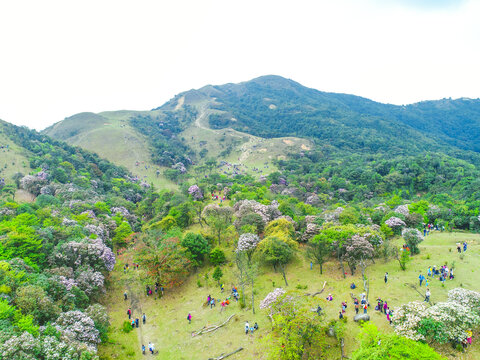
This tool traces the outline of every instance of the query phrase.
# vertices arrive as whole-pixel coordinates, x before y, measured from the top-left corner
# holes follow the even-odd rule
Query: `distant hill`
[[[286,136],[308,137],[345,150],[405,153],[414,153],[426,150],[444,150],[451,146],[464,150],[480,151],[480,100],[467,99],[427,101],[405,106],[398,106],[379,103],[357,96],[342,94],[323,92],[305,87],[294,81],[277,76],[270,75],[260,77],[244,83],[210,86],[184,93],[184,97],[209,98],[211,103],[210,108],[218,110],[218,113],[210,115],[209,122],[210,126],[216,129],[229,128],[267,138]],[[168,102],[165,106],[171,106]]]
[[[373,156],[412,156],[428,152],[442,153],[480,165],[480,100],[466,99],[429,101],[403,106],[384,104],[353,95],[324,92],[305,87],[294,81],[270,74],[240,84],[211,85],[181,93],[163,105],[149,111],[127,111],[77,114],[43,130],[48,135],[88,149],[116,163],[123,165],[136,174],[162,186],[168,185],[168,181],[156,171],[166,175],[171,168],[181,164],[187,168],[191,165],[200,165],[210,158],[225,162],[243,164],[243,173],[267,173],[276,170],[275,161],[283,159],[289,154],[297,154],[318,148],[325,154]],[[232,169],[227,166],[219,171],[229,175]]]

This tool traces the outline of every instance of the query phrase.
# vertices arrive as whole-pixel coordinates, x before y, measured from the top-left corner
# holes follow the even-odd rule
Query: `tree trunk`
[[[251,279],[251,283],[252,299],[252,308],[253,314],[255,314],[254,299],[254,282],[253,275],[252,273]]]
[[[320,265],[320,274],[323,274],[323,263],[318,264]]]
[[[340,255],[340,250],[338,246],[336,251],[337,253],[337,258],[340,264],[342,270],[342,274],[344,278],[346,278],[345,271],[342,259]]]
[[[286,286],[288,286],[288,283],[286,278],[285,269],[283,265],[281,268],[282,273]]]

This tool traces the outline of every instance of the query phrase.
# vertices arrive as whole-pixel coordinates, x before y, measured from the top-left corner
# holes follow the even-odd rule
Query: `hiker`
[[[454,279],[453,270],[452,268],[450,271],[450,274],[449,279],[452,280]]]
[[[208,295],[207,300],[207,307],[210,303],[212,298],[211,295]]]
[[[222,283],[220,287],[221,289],[222,294],[224,290],[224,284]]]
[[[343,315],[342,311],[339,311],[339,319],[342,320],[343,319]]]
[[[132,319],[131,324],[132,328],[135,328],[135,320]]]
[[[154,353],[154,344],[153,344],[149,342],[149,350],[153,356]]]
[[[419,285],[422,286],[422,284],[425,279],[425,276],[424,278],[423,274],[420,273],[419,278],[418,276],[419,280]]]
[[[359,310],[359,304],[357,299],[357,302],[355,304],[355,313],[358,314]]]
[[[221,304],[221,312],[223,312],[224,308],[225,310],[226,305],[225,301],[222,301]]]
[[[427,276],[432,276],[432,269],[430,266],[427,270]]]
[[[255,331],[259,329],[257,322],[255,322],[254,327],[254,329]]]
[[[249,325],[248,320],[245,324],[245,331],[246,335],[248,335],[249,329]]]
[[[150,292],[150,288],[147,284],[146,286],[146,295],[149,296]]]
[[[318,305],[316,311],[319,316],[321,315],[322,307],[321,309],[320,305]]]
[[[191,323],[191,321],[192,317],[190,313],[189,313],[187,317],[187,319],[189,322],[190,325]]]
[[[383,311],[386,315],[387,314],[387,310],[388,306],[386,300],[385,303],[383,305]]]
[[[463,244],[463,252],[466,252],[467,250],[467,244],[465,241]]]
[[[140,327],[139,326],[139,319],[137,318],[136,317],[135,322],[136,328]]]
[[[364,312],[364,314],[367,314],[367,308],[368,306],[366,302],[363,306]]]
[[[388,272],[386,272],[384,276],[384,279],[385,285],[388,281]]]
[[[142,344],[142,354],[145,355],[145,349],[146,351],[145,347],[145,346],[146,345]]]
[[[124,300],[126,301],[128,297],[127,294],[126,290],[124,293]]]
[[[345,313],[346,311],[347,306],[347,302],[345,301],[343,302],[342,303],[342,313]]]
[[[350,287],[352,290],[356,288],[356,285],[353,283],[351,283]]]
[[[127,310],[127,314],[129,318],[130,320],[131,318],[132,312],[130,308]]]
[[[390,324],[392,323],[391,316],[391,312],[389,308],[387,308],[387,322],[388,320]]]
[[[332,295],[330,293],[326,299],[328,301],[332,301],[333,299]]]
[[[457,251],[459,253],[461,253],[461,247],[460,243],[456,243]]]
[[[146,322],[146,317],[145,313],[143,313],[142,317],[142,321],[144,325]]]
[[[427,288],[425,296],[425,302],[429,302],[430,300],[430,298],[431,294],[429,289]]]
[[[211,307],[215,306],[215,300],[213,297],[210,302],[210,307],[213,308]]]

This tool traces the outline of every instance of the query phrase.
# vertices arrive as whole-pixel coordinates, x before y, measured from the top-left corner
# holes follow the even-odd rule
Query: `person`
[[[432,276],[432,269],[430,266],[427,270],[427,276],[430,276],[428,277]]]
[[[254,326],[254,330],[258,330],[259,328],[257,322],[255,322]]]
[[[418,276],[419,280],[419,285],[422,286],[422,284],[425,279],[425,276],[424,278],[423,274],[420,273],[419,278]]]
[[[126,301],[128,297],[127,294],[126,290],[124,293],[124,300]]]
[[[142,321],[144,325],[146,322],[146,317],[145,313],[143,313],[142,317]]]
[[[145,355],[145,349],[146,351],[145,347],[145,346],[146,345],[142,344],[142,354]]]
[[[224,285],[222,282],[221,287],[221,291],[223,294],[224,289]]]
[[[460,243],[456,243],[457,251],[459,253],[461,253],[461,248]]]
[[[187,319],[189,322],[190,325],[191,323],[191,321],[192,317],[190,313],[189,313],[187,317]]]
[[[364,312],[364,314],[367,314],[367,308],[368,306],[366,302],[363,306]]]
[[[426,234],[427,231],[425,227],[423,231],[424,231],[424,236],[425,238]]]
[[[353,283],[351,283],[350,287],[352,290],[356,288],[356,285]]]
[[[221,304],[221,312],[223,312],[224,308],[225,310],[226,305],[225,301],[222,301]]]
[[[467,337],[466,339],[468,344],[471,345],[472,343],[472,338],[473,332],[471,330],[467,330]]]
[[[127,310],[127,314],[129,318],[130,320],[131,318],[132,312],[130,308]]]
[[[211,307],[215,306],[215,300],[213,297],[210,302],[210,307],[213,308]]]
[[[343,319],[343,315],[342,311],[339,311],[339,318],[340,320]]]
[[[345,301],[343,302],[342,303],[342,313],[345,313],[346,311],[347,306],[347,302]]]
[[[151,349],[150,349],[152,356],[154,353],[154,349],[155,351],[154,345],[155,344],[151,343]]]
[[[388,305],[386,301],[385,302],[383,305],[383,310],[384,314],[387,314],[387,311]]]
[[[139,326],[139,320],[137,317],[135,320],[135,325],[137,329]]]
[[[450,271],[450,275],[449,279],[452,280],[454,279],[453,270],[452,268]]]
[[[388,272],[386,272],[384,276],[384,279],[385,285],[388,281]]]
[[[319,316],[321,315],[322,309],[319,304],[318,306],[317,304],[317,308],[316,311]]]
[[[249,325],[248,320],[245,324],[245,332],[247,336],[249,332]]]
[[[314,269],[313,268],[313,262],[310,262],[310,270]]]
[[[332,301],[333,299],[332,295],[330,293],[326,299],[328,301]]]
[[[466,252],[467,250],[467,244],[465,241],[463,244],[463,251]]]
[[[387,321],[389,321],[390,325],[392,322],[391,317],[391,313],[389,308],[388,308],[386,313]]]
[[[135,328],[135,321],[136,320],[132,319],[131,324],[132,328]]]
[[[359,310],[359,306],[358,302],[356,303],[355,304],[355,313],[358,314]]]
[[[430,300],[431,293],[430,292],[429,288],[427,288],[425,296],[425,302],[429,302]]]

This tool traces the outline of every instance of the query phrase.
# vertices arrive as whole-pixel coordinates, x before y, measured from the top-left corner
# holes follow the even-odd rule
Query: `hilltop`
[[[339,158],[356,154],[366,159],[387,155],[391,157],[420,154],[430,152],[439,153],[479,165],[480,99],[467,99],[426,101],[404,106],[379,103],[359,96],[325,92],[305,87],[295,81],[278,76],[268,75],[237,84],[211,85],[181,93],[164,104],[149,111],[117,111],[98,113],[81,113],[68,118],[44,130],[46,135],[83,147],[127,168],[140,177],[162,187],[176,187],[171,181],[182,181],[181,173],[194,166],[203,165],[211,158],[224,165],[218,171],[226,175],[241,174],[266,175],[278,169],[277,161],[319,149],[324,157],[328,155]]]

